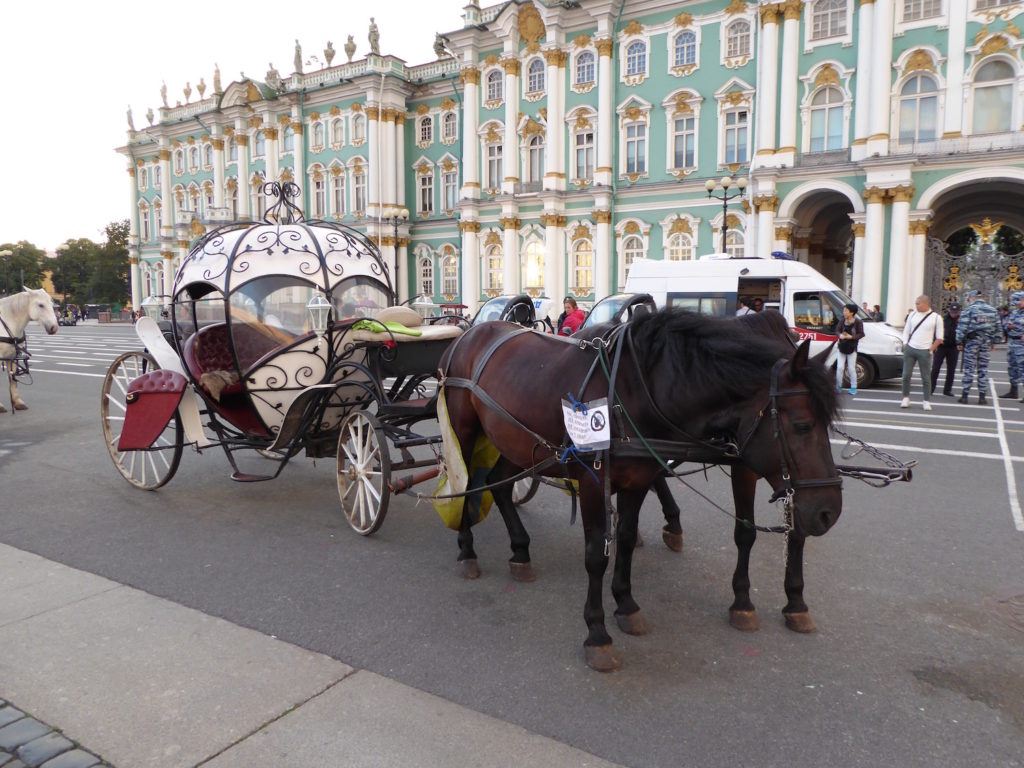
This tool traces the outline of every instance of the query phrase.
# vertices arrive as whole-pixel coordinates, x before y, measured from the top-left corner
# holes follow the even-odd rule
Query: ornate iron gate
[[[956,256],[949,253],[944,242],[937,238],[929,238],[926,251],[926,291],[932,298],[933,307],[944,310],[953,300],[961,301],[969,290],[978,289],[987,303],[997,307],[1007,304],[1011,292],[1024,289],[1024,253],[1009,255],[996,250],[995,246],[990,243],[983,244],[962,255]]]

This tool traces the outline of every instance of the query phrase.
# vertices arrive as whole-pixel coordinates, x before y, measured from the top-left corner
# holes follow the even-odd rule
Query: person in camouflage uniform
[[[956,330],[957,348],[963,352],[962,394],[958,402],[966,404],[972,383],[977,372],[979,394],[978,405],[987,404],[986,392],[991,351],[1002,336],[1002,332],[996,309],[983,300],[979,290],[971,290],[967,295],[968,307],[963,311]]]
[[[1010,311],[1003,324],[1008,339],[1007,359],[1010,387],[1009,391],[999,396],[1007,398],[1017,398],[1021,390],[1019,385],[1024,384],[1024,291],[1015,291],[1010,298]]]

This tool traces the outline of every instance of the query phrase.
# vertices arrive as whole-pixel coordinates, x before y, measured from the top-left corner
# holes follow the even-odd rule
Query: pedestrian
[[[879,322],[884,322],[885,318],[884,314],[882,312],[879,304],[875,304],[872,311],[871,316],[872,320]]]
[[[763,302],[761,298],[755,298],[753,301],[753,311],[758,313],[762,311],[763,307]]]
[[[864,301],[861,306],[863,310],[866,315],[871,316],[871,311],[866,301]]]
[[[968,306],[961,316],[956,329],[956,338],[958,349],[963,352],[962,394],[958,402],[966,404],[972,383],[977,373],[979,395],[978,404],[983,405],[987,403],[986,392],[990,354],[1001,335],[996,309],[982,299],[980,291],[972,290],[967,293]]]
[[[960,303],[952,302],[943,316],[943,341],[934,354],[931,375],[931,392],[934,393],[941,367],[945,362],[946,368],[946,376],[942,394],[946,396],[952,396],[952,390],[959,354],[956,341],[956,328],[961,312]]]
[[[910,404],[910,384],[915,364],[919,367],[923,393],[923,410],[928,411],[932,410],[930,402],[931,390],[930,381],[932,362],[932,354],[943,341],[943,329],[942,318],[930,308],[930,296],[922,295],[915,300],[915,308],[908,316],[903,331],[903,359],[901,408],[908,408]]]
[[[1008,339],[1006,325],[1008,321],[1010,307],[1007,305],[1003,305],[998,308],[998,311],[1002,341],[1005,343]]]
[[[570,336],[578,330],[585,320],[585,314],[579,309],[576,301],[573,297],[567,296],[563,302],[564,311],[559,317],[556,326],[557,335]]]
[[[1009,391],[999,396],[1003,398],[1017,398],[1021,392],[1021,386],[1024,382],[1024,291],[1015,291],[1010,298],[1010,307],[1004,326],[1008,342],[1007,353],[1007,362],[1010,385]]]
[[[839,339],[837,347],[836,376],[836,392],[841,394],[844,369],[847,375],[849,383],[849,395],[855,395],[857,391],[857,374],[856,369],[857,349],[859,341],[865,335],[862,321],[856,317],[857,307],[854,303],[843,305],[842,318],[836,322],[836,329]]]
[[[736,316],[740,316],[752,313],[752,311],[748,305],[747,299],[743,297],[739,297],[738,300],[739,307],[735,313]]]

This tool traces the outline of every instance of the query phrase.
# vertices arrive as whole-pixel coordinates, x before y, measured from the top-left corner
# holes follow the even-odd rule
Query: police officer
[[[934,394],[941,368],[944,362],[946,366],[946,374],[943,395],[952,396],[952,390],[959,353],[956,340],[956,329],[961,313],[960,304],[954,301],[943,315],[943,341],[934,354],[931,375],[931,389]]]
[[[1024,383],[1024,291],[1015,291],[1010,298],[1010,310],[1003,324],[1008,339],[1007,360],[1010,383],[1010,390],[999,397],[1004,398],[1017,398],[1020,393],[1020,385]]]
[[[990,355],[996,343],[1001,339],[1002,333],[996,309],[983,300],[979,290],[970,290],[967,295],[968,306],[961,316],[956,328],[956,341],[959,349],[964,355],[964,365],[962,383],[962,394],[958,402],[966,404],[972,383],[977,371],[979,395],[978,404],[983,405],[987,403],[986,393]]]

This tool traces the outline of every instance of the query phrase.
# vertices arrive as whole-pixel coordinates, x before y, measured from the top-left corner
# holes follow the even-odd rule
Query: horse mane
[[[779,358],[792,359],[796,348],[787,323],[781,314],[772,310],[735,317],[712,316],[674,308],[664,308],[654,313],[634,318],[630,325],[633,344],[641,370],[648,376],[658,371],[660,376],[668,375],[679,395],[687,400],[705,401],[711,399],[735,401],[749,399],[765,386],[772,367]],[[839,402],[832,378],[820,361],[810,359],[802,374],[816,417],[831,424],[839,415]]]

